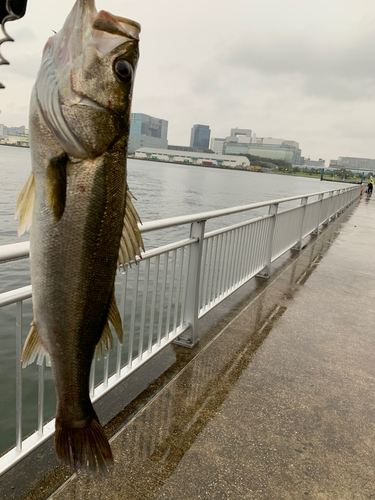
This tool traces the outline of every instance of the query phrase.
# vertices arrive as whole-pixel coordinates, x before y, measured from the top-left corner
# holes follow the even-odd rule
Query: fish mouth
[[[118,46],[126,41],[138,42],[141,28],[138,23],[129,19],[113,15],[106,11],[100,11],[93,22],[92,27],[92,37],[91,44],[100,54],[105,55]]]
[[[118,16],[113,15],[106,11],[100,11],[97,16],[93,23],[92,28],[97,30],[106,32],[110,34],[121,36],[135,40],[139,41],[139,34],[141,30],[140,24],[135,21],[125,18]]]

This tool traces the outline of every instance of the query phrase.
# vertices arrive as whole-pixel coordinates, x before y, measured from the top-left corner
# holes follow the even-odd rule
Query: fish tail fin
[[[96,476],[98,472],[103,476],[108,476],[108,471],[114,464],[112,453],[108,440],[100,423],[93,409],[93,414],[84,426],[72,427],[64,425],[56,418],[55,446],[57,458],[65,465],[80,471],[86,474],[89,473]]]
[[[23,187],[18,195],[15,214],[15,218],[20,218],[18,230],[18,236],[20,236],[31,227],[33,210],[35,197],[35,182],[33,173],[31,172]]]

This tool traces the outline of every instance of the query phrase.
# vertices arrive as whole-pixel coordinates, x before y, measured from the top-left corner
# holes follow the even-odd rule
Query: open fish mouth
[[[85,146],[66,121],[63,108],[69,106],[90,107],[95,110],[112,113],[111,100],[107,100],[107,106],[103,100],[96,99],[92,92],[88,95],[77,88],[73,81],[74,75],[78,73],[84,65],[86,59],[90,54],[95,53],[95,57],[102,59],[117,47],[126,43],[137,45],[139,40],[140,26],[137,22],[103,11],[97,12],[94,0],[77,0],[60,31],[49,39],[45,47],[41,66],[37,79],[35,89],[40,111],[46,123],[56,139],[71,156],[82,159],[87,158],[89,154]]]

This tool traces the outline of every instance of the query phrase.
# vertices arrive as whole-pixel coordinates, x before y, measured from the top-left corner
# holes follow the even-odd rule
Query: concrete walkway
[[[363,199],[343,226],[333,226],[242,310],[152,399],[111,440],[116,463],[108,478],[93,478],[76,475],[51,497],[60,500],[82,499],[177,500],[197,499],[218,500],[309,499],[350,500],[375,498],[375,334],[374,330],[375,274],[375,198],[368,203]]]

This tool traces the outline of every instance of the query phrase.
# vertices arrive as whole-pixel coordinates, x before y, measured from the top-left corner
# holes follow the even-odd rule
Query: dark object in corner
[[[27,0],[0,0],[0,22],[2,23],[6,16],[10,15],[16,18],[11,20],[19,19],[23,17],[26,11]]]
[[[0,48],[1,44],[7,41],[14,41],[7,33],[5,29],[5,23],[8,21],[13,21],[21,18],[25,15],[27,3],[27,0],[0,0],[0,19],[1,27],[4,37],[0,39]],[[9,64],[9,62],[0,54],[0,64]],[[0,83],[0,89],[5,87]]]

